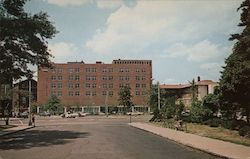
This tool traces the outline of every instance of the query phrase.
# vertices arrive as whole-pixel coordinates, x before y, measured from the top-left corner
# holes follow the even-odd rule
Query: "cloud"
[[[193,45],[186,45],[182,43],[177,43],[173,45],[165,51],[168,57],[184,57],[186,56],[188,61],[190,61],[201,62],[206,60],[213,59],[219,56],[224,52],[222,48],[219,45],[211,43],[211,42],[207,40],[203,40],[203,41],[197,43]]]
[[[132,55],[136,53],[139,54],[144,54],[152,48],[156,48],[159,50],[165,50],[170,46],[177,44],[184,44],[197,43],[190,51],[194,51],[196,52],[188,55],[188,60],[193,61],[200,59],[202,60],[207,58],[205,53],[199,54],[199,51],[216,54],[212,52],[217,50],[219,46],[212,43],[208,40],[203,39],[214,38],[224,36],[231,30],[232,26],[236,26],[238,21],[235,10],[238,6],[240,2],[236,1],[224,2],[226,1],[198,1],[137,1],[137,4],[133,7],[128,7],[123,5],[109,16],[104,27],[96,30],[95,34],[84,44],[88,49],[96,53],[109,55],[114,54],[128,54]],[[209,48],[205,50],[204,46],[209,46]],[[159,51],[159,54],[164,52]]]
[[[51,60],[54,62],[62,62],[66,61],[79,60],[77,59],[78,53],[78,49],[74,44],[70,43],[62,42],[57,42],[59,43],[55,43],[49,44],[49,45],[48,49],[49,47],[50,53],[55,57]],[[75,56],[72,56],[73,55]]]
[[[115,9],[121,7],[123,5],[123,1],[121,0],[98,0],[96,1],[97,5],[98,8],[107,9]]]
[[[51,4],[52,4],[60,6],[76,6],[86,4],[90,2],[92,2],[92,0],[44,0]]]

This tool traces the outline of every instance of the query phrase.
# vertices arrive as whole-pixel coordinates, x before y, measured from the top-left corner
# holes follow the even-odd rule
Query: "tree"
[[[212,112],[212,114],[214,114],[218,112],[219,108],[219,96],[216,94],[210,94],[206,95],[203,99],[203,107],[210,109]]]
[[[58,113],[63,111],[63,106],[57,96],[53,95],[48,99],[48,101],[45,105],[45,110],[47,110],[51,112],[52,111],[54,113]]]
[[[51,63],[49,58],[53,56],[48,52],[48,46],[47,39],[51,39],[57,32],[55,28],[52,24],[48,19],[48,15],[46,13],[42,12],[33,15],[24,11],[24,6],[27,0],[1,0],[0,3],[0,54],[0,86],[4,85],[4,86],[8,85],[12,88],[13,79],[14,80],[20,79],[21,77],[30,75],[32,72],[28,65],[35,65],[40,66],[51,67]],[[11,104],[11,101],[5,103],[0,100],[0,108],[4,109],[3,108]],[[2,96],[1,91],[0,92],[0,96]]]
[[[126,111],[130,110],[131,112],[131,108],[133,105],[133,103],[131,99],[132,97],[131,92],[131,88],[128,86],[125,86],[121,87],[121,88],[118,94],[119,94],[119,100],[118,98],[119,104],[119,105],[123,105],[126,109]]]
[[[153,84],[151,87],[151,89],[149,91],[149,99],[148,103],[150,107],[153,112],[153,116],[154,115],[152,119],[152,121],[157,118],[158,118],[159,114],[158,105],[158,85]]]
[[[242,11],[241,16],[241,21],[238,26],[243,28],[243,30],[240,34],[232,34],[229,40],[236,40],[232,53],[225,61],[226,66],[222,72],[220,80],[220,91],[221,89],[220,97],[220,101],[222,104],[222,109],[227,112],[230,116],[236,117],[236,111],[242,110],[242,111],[247,117],[248,124],[250,119],[250,99],[249,101],[250,93],[250,0],[245,0],[238,9]]]
[[[52,55],[48,51],[48,44],[46,40],[53,38],[56,32],[57,32],[55,28],[52,24],[48,19],[49,16],[45,12],[40,12],[37,14],[32,15],[24,11],[24,6],[27,0],[2,0],[0,3],[0,34],[1,32],[0,41],[0,69],[1,67],[0,75],[1,79],[0,83],[7,81],[11,82],[11,81],[27,75],[32,73],[27,64],[50,67],[51,63],[49,59]]]

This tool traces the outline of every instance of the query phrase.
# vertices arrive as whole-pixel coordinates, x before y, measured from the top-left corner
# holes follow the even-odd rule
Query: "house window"
[[[107,84],[103,84],[103,88],[107,88]]]
[[[91,72],[91,69],[89,68],[85,68],[85,72]]]
[[[140,72],[140,69],[138,68],[136,68],[136,72]]]
[[[113,80],[113,76],[109,76],[108,79],[109,80]]]
[[[142,80],[146,80],[146,77],[144,76],[141,77]]]
[[[102,94],[104,96],[108,95],[107,94],[107,91],[103,91]]]
[[[79,68],[75,68],[75,72],[78,73],[80,72],[80,69]]]
[[[51,95],[56,96],[56,94],[57,96],[56,91],[53,91],[52,90]]]
[[[142,72],[146,72],[146,71],[143,67],[141,71]]]
[[[94,90],[92,93],[92,96],[96,96],[96,92]]]
[[[63,69],[62,68],[58,68],[57,71],[58,73],[62,73],[63,71]]]
[[[74,71],[74,69],[73,68],[69,68],[68,71],[69,73],[73,73]]]
[[[140,92],[138,91],[136,91],[136,95],[140,95]]]
[[[91,68],[92,72],[96,72],[96,68],[92,68],[92,70]]]
[[[113,84],[109,84],[109,88],[113,88]]]
[[[88,81],[92,79],[91,78],[90,76],[86,76],[86,80]]]
[[[146,88],[146,84],[141,84],[142,89],[143,88]]]
[[[140,80],[140,76],[136,76],[136,80]]]

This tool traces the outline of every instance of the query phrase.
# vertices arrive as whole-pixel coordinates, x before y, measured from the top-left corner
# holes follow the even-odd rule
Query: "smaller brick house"
[[[182,101],[186,108],[190,107],[192,99],[191,84],[162,84],[164,85],[160,85],[160,89],[164,89],[169,92],[170,92],[178,97],[177,102],[178,102]],[[200,80],[200,78],[199,76],[197,82],[195,82],[195,84],[197,87],[197,97],[199,101],[201,101],[203,97],[204,97],[209,94],[213,94],[216,86],[218,86],[218,83],[211,80]]]

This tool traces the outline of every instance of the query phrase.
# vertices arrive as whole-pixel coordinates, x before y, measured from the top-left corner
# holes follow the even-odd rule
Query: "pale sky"
[[[33,0],[27,2],[25,7],[28,12],[36,13],[40,11],[47,12],[59,32],[52,40],[49,40],[49,47],[54,57],[51,61],[63,63],[82,60],[86,63],[95,63],[95,61],[102,61],[105,63],[110,63],[115,59],[144,59],[153,61],[153,77],[155,81],[160,81],[160,83],[171,84],[186,83],[199,76],[203,79],[219,80],[221,68],[224,64],[224,59],[231,53],[234,42],[227,41],[231,34],[240,32],[238,25],[240,18],[240,13],[237,9],[243,0],[149,0]]]

